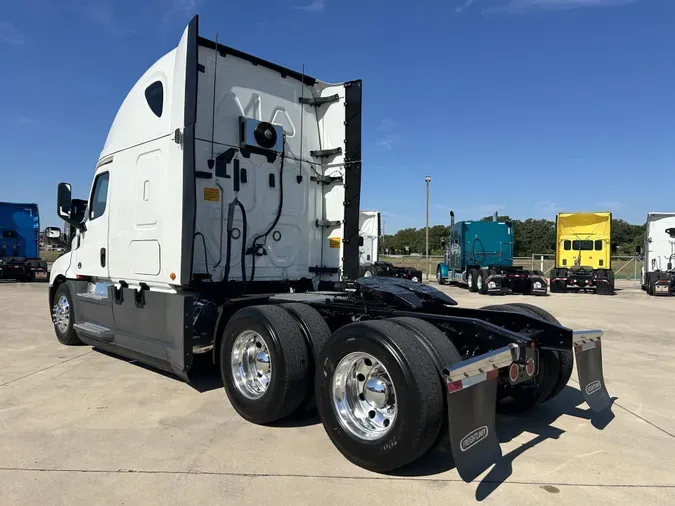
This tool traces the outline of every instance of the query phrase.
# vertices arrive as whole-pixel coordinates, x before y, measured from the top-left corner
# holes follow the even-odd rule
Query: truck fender
[[[447,279],[449,274],[449,269],[448,265],[443,262],[442,262],[437,265],[437,272],[441,271],[440,272],[440,276],[445,279]]]

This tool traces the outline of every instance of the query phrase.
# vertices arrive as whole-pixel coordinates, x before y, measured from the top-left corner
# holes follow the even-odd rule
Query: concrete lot
[[[492,303],[533,302],[553,312],[563,324],[575,328],[599,327],[607,332],[603,345],[606,383],[615,401],[611,416],[590,416],[574,380],[556,400],[542,405],[527,416],[498,418],[498,430],[504,454],[501,461],[472,484],[463,483],[452,466],[450,456],[441,448],[396,476],[374,475],[351,464],[334,449],[316,418],[298,419],[284,426],[260,427],[245,423],[230,406],[216,374],[206,372],[194,387],[157,372],[85,347],[63,347],[55,339],[48,314],[46,285],[0,284],[0,340],[3,356],[0,372],[0,504],[355,504],[465,504],[479,500],[489,504],[540,504],[546,500],[559,504],[673,504],[675,495],[675,405],[669,395],[675,391],[674,299],[651,299],[629,282],[613,298],[582,294],[556,295],[538,299],[520,297],[488,298],[454,288],[442,288],[464,305],[478,307]]]

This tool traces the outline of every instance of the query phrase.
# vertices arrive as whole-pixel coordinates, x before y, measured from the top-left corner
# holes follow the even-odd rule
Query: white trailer
[[[88,201],[72,199],[70,184],[58,184],[57,214],[76,230],[69,251],[54,262],[51,272],[49,298],[56,337],[66,346],[84,343],[164,369],[190,382],[195,354],[210,353],[221,374],[225,390],[234,409],[249,422],[267,424],[316,406],[329,438],[346,458],[366,469],[381,472],[399,468],[421,457],[438,441],[441,428],[448,427],[455,465],[464,480],[472,480],[502,455],[494,431],[495,411],[521,412],[554,397],[568,384],[575,356],[583,396],[594,411],[605,410],[611,403],[602,378],[600,331],[571,331],[538,307],[512,304],[479,310],[460,308],[452,298],[430,286],[384,277],[359,278],[359,202],[361,179],[361,80],[330,84],[202,37],[196,16],[185,30],[179,44],[150,67],[129,92],[118,112],[95,168]]]
[[[670,296],[675,294],[675,212],[650,212],[647,217],[647,226],[644,245],[644,261],[641,274],[641,286],[649,295],[662,296]],[[641,253],[639,246],[637,254]]]

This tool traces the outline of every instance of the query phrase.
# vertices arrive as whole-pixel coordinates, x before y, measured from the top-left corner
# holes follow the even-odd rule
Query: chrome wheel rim
[[[467,283],[469,288],[471,288],[473,285],[473,280],[470,272],[467,277]]]
[[[372,272],[368,270],[366,272],[365,270],[364,277],[372,277]]]
[[[384,365],[371,355],[361,352],[354,352],[343,357],[336,367],[332,383],[332,395],[333,405],[339,422],[344,429],[354,436],[362,440],[371,441],[381,439],[389,433],[394,425],[397,415],[396,392],[389,374]]]
[[[61,333],[65,333],[69,327],[70,319],[70,306],[69,301],[65,294],[61,294],[53,306],[52,319],[54,324]]]
[[[239,334],[234,341],[231,354],[231,371],[235,386],[240,393],[247,398],[253,400],[260,399],[267,391],[271,382],[272,366],[268,346],[260,334],[251,330],[246,330]]]
[[[440,285],[441,277],[441,271],[439,270],[437,270],[437,281]]]
[[[482,274],[479,274],[477,277],[477,281],[476,283],[477,287],[479,290],[482,289],[483,285],[483,278]]]

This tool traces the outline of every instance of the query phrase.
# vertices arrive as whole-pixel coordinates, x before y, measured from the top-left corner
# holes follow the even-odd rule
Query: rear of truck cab
[[[584,213],[559,213],[556,218],[555,265],[550,274],[551,292],[563,292],[568,290],[581,291],[591,290],[598,294],[609,295],[614,293],[614,274],[611,264],[612,255],[616,248],[612,241],[612,212],[586,212]]]

